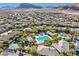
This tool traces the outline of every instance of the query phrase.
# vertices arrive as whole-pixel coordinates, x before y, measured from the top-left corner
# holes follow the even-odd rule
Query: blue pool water
[[[60,35],[62,33],[60,32],[56,32],[57,35]]]
[[[48,40],[51,38],[48,36],[42,36],[38,38],[37,37],[37,41],[41,41]]]

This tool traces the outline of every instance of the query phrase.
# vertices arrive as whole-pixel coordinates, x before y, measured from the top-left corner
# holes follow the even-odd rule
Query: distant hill
[[[67,5],[66,5],[61,8],[68,9],[75,10],[79,10],[79,3],[73,3],[75,4]]]
[[[34,5],[43,6],[41,7],[48,8],[58,7],[62,6],[61,7],[66,5],[70,5],[72,3],[34,3]]]
[[[79,10],[79,3],[76,3],[72,5],[71,8],[77,10]]]
[[[50,8],[59,7],[62,6],[60,7],[71,4],[69,3],[22,3],[17,7],[15,8]]]
[[[15,9],[17,7],[13,6],[4,6],[0,8],[4,9]]]
[[[15,8],[41,8],[43,7],[35,5],[28,3],[22,3],[17,7]]]
[[[5,9],[13,9],[17,8],[15,9],[21,8],[19,9],[24,8],[62,8],[66,9],[71,8],[69,9],[79,10],[79,4],[77,3],[0,3],[0,8]]]

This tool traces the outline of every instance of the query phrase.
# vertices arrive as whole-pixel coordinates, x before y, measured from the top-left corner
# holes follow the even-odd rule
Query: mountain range
[[[79,10],[79,4],[77,3],[0,3],[0,8],[5,9],[15,9],[28,8],[54,8],[54,7],[67,9],[68,8],[72,9]]]
[[[38,6],[33,4],[25,3],[23,3],[16,7],[17,8],[42,8],[42,6]]]
[[[61,6],[70,5],[70,3],[0,3],[0,8],[7,9],[22,8],[50,8],[57,7]]]

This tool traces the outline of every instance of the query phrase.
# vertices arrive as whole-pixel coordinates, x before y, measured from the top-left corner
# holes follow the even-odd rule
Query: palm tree
[[[68,33],[70,32],[70,28],[68,27],[66,27],[65,32]]]
[[[57,35],[53,35],[52,38],[54,42],[56,42],[60,39]]]
[[[45,40],[44,43],[45,46],[51,46],[52,44],[52,40],[50,38],[49,40]]]
[[[32,30],[34,31],[32,32],[38,32],[37,28],[34,27]]]

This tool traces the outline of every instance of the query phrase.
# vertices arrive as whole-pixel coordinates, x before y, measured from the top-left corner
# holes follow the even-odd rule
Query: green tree
[[[42,30],[46,31],[48,29],[46,25],[44,25],[42,29]]]
[[[33,27],[35,28],[32,28],[33,32],[38,32],[37,28]]]
[[[67,52],[67,55],[70,56],[74,56],[75,54],[75,52],[74,51],[71,51]]]
[[[69,48],[71,49],[75,47],[76,46],[72,43],[69,43]]]
[[[3,48],[3,44],[0,44],[0,48]]]
[[[52,40],[50,38],[49,40],[45,40],[44,43],[45,46],[51,46],[52,44]]]
[[[35,34],[31,34],[30,36],[34,39],[35,39]]]
[[[34,55],[38,55],[37,52],[37,46],[31,46],[31,47],[27,49],[27,52],[30,54]]]
[[[9,44],[9,40],[7,40],[2,43],[4,44]]]
[[[25,43],[26,39],[26,38],[22,36],[20,40],[20,42],[21,44]]]
[[[52,38],[53,41],[56,42],[61,39],[56,35],[53,35]]]
[[[0,49],[0,53],[4,51],[1,47]]]
[[[33,41],[28,43],[30,44],[28,45],[33,46],[35,43],[35,41]]]
[[[67,42],[72,42],[72,39],[66,39]]]
[[[59,56],[64,56],[64,54],[62,53],[60,53]]]
[[[70,32],[70,28],[68,27],[66,27],[65,32],[68,33]]]

